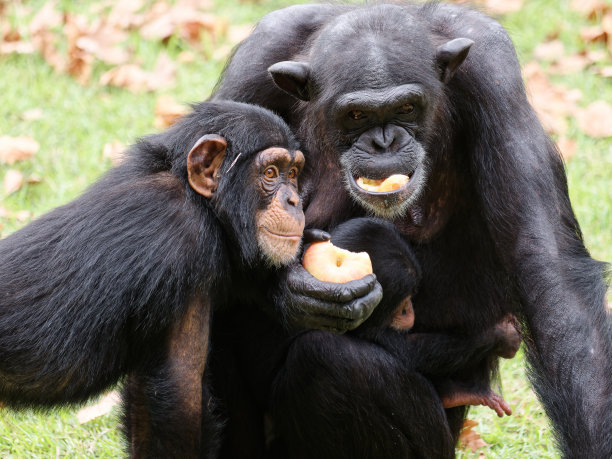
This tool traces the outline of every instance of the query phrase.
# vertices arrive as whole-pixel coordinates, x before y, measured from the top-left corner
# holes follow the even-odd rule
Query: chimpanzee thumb
[[[322,242],[331,240],[331,235],[327,232],[323,230],[311,228],[304,230],[303,235],[303,245],[309,244],[315,242]]]

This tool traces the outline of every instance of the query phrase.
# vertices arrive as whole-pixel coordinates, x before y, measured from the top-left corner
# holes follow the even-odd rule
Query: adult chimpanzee
[[[258,402],[268,413],[268,447],[273,457],[310,458],[367,458],[391,455],[395,457],[453,457],[454,440],[447,425],[443,406],[484,404],[497,411],[499,415],[510,414],[508,404],[487,386],[459,386],[446,377],[456,371],[472,367],[493,355],[513,357],[521,340],[511,321],[505,320],[480,335],[441,333],[409,333],[414,317],[410,298],[418,286],[420,270],[411,249],[392,223],[368,218],[348,220],[331,231],[334,245],[356,252],[369,252],[374,271],[383,289],[383,298],[371,316],[360,326],[344,335],[314,330],[283,336],[280,327],[273,327],[273,321],[251,311],[245,321],[227,309],[214,317],[211,375],[214,390],[226,407],[226,440],[221,450],[222,457],[260,457],[264,455],[252,433],[262,429],[263,413],[256,415]],[[246,388],[232,381],[240,378],[223,376],[230,364],[248,377]],[[435,375],[438,381],[435,386],[420,373]],[[248,394],[264,394],[252,403]]]
[[[612,345],[610,319],[605,310],[605,265],[590,258],[570,204],[562,161],[552,141],[546,135],[525,96],[518,62],[510,39],[498,23],[480,13],[457,6],[436,3],[419,5],[375,5],[357,6],[315,5],[291,7],[268,15],[236,51],[213,97],[258,103],[279,112],[298,132],[314,170],[304,178],[306,227],[328,229],[349,218],[369,213],[389,218],[413,244],[424,275],[414,300],[415,332],[456,331],[479,334],[511,312],[523,321],[532,380],[554,427],[561,448],[566,456],[612,458]],[[298,264],[287,271],[274,295],[276,309],[290,325],[346,331],[362,323],[374,305],[364,294],[341,285],[335,289],[310,277]],[[377,181],[394,173],[411,177],[406,187],[381,194],[361,188],[359,177]],[[488,377],[488,364],[453,376],[457,380]],[[446,410],[453,433],[458,431],[465,409]]]
[[[12,407],[49,405],[83,401],[130,373],[126,391],[126,418],[133,455],[158,457],[199,455],[200,443],[202,380],[208,344],[210,306],[218,307],[230,300],[243,302],[276,267],[293,259],[299,248],[304,222],[297,181],[305,160],[285,122],[265,109],[233,102],[202,103],[167,132],[144,138],[129,151],[125,162],[111,171],[77,200],[54,210],[0,242],[0,400]]]

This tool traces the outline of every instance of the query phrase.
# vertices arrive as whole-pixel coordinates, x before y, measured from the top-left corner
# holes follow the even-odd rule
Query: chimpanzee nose
[[[374,133],[372,140],[372,146],[375,151],[383,152],[387,150],[392,146],[396,139],[395,130],[391,127],[386,126],[384,127],[378,127]]]
[[[287,202],[290,206],[297,207],[299,203],[300,199],[298,193],[296,192],[292,189],[290,189],[290,191],[289,189],[286,197],[287,201]]]

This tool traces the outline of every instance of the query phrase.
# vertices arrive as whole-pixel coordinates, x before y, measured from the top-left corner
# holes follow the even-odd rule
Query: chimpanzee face
[[[373,90],[362,90],[343,95],[337,98],[331,109],[331,117],[338,135],[338,150],[345,177],[345,184],[354,199],[364,207],[379,216],[390,218],[403,213],[417,198],[424,185],[427,174],[427,158],[426,153],[419,139],[422,135],[424,121],[427,116],[429,105],[424,88],[417,84],[407,84],[396,87]]]
[[[425,27],[409,17],[405,17],[405,27],[398,32],[401,36],[383,36],[376,18],[366,19],[348,14],[325,26],[312,45],[309,61],[285,61],[272,65],[268,70],[277,86],[299,99],[309,102],[311,117],[305,117],[303,122],[325,126],[318,132],[324,132],[323,144],[335,148],[344,174],[345,186],[357,203],[379,217],[392,218],[403,214],[418,198],[425,186],[428,172],[428,150],[436,146],[426,144],[433,127],[432,122],[444,86],[467,55],[473,41],[462,38],[452,40],[436,47],[431,41]],[[404,14],[402,9],[390,6],[380,9],[379,14]],[[397,32],[384,30],[388,34]]]
[[[298,253],[305,221],[301,200],[298,191],[298,177],[304,166],[304,156],[300,151],[283,147],[269,147],[260,151],[244,149],[231,150],[225,138],[218,135],[204,135],[194,146],[187,157],[188,182],[194,191],[207,198],[211,198],[223,219],[229,226],[244,257],[251,253],[255,243],[264,261],[274,266],[279,266],[290,262]]]
[[[279,147],[272,147],[258,153],[253,165],[254,169],[253,175],[257,178],[256,188],[261,197],[261,205],[255,216],[257,232],[257,239],[260,250],[270,263],[274,265],[280,265],[285,264],[292,260],[298,252],[305,223],[305,219],[298,190],[298,177],[304,166],[304,155],[299,151],[292,151]]]

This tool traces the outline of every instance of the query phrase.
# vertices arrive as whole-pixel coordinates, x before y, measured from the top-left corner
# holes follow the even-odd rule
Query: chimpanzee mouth
[[[390,193],[401,192],[401,189],[406,188],[410,181],[411,176],[402,174],[394,174],[384,179],[372,179],[365,177],[353,177],[356,185],[362,190],[372,193]]]
[[[418,197],[423,187],[426,174],[426,168],[420,164],[416,169],[409,173],[395,173],[381,179],[375,179],[354,174],[346,174],[348,189],[352,196],[360,205],[369,210],[375,215],[384,218],[392,218],[403,214]]]
[[[268,228],[262,227],[262,230],[269,236],[276,238],[295,242],[299,242],[301,239],[301,234],[293,233],[281,233],[269,230]]]

